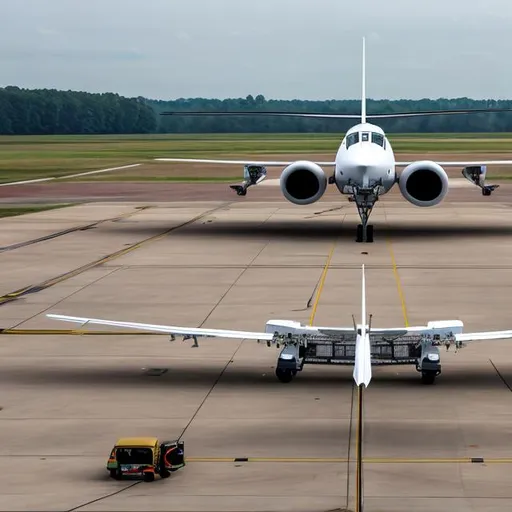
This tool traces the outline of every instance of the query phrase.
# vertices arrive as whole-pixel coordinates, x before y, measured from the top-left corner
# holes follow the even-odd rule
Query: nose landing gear
[[[361,222],[357,227],[357,233],[356,242],[360,243],[362,242],[373,243],[374,226],[368,224],[369,218],[376,201],[378,201],[379,185],[368,188],[353,187],[353,194],[350,200],[356,203]]]

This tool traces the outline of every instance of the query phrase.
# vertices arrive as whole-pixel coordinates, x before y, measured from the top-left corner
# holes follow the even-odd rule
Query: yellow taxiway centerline
[[[409,324],[405,299],[400,279],[397,268],[396,261],[391,240],[389,238],[387,242],[391,258],[393,271],[397,287],[398,293],[400,299],[403,316],[404,317],[405,327],[409,327]]]
[[[469,463],[498,464],[496,463],[512,464],[512,458],[490,458],[478,457],[474,458],[468,457],[462,458],[363,458],[363,462],[367,464],[443,464],[450,463],[454,464]],[[240,462],[275,463],[345,463],[350,461],[346,458],[304,458],[250,457],[187,457],[185,462],[223,462],[227,463]]]
[[[318,288],[313,306],[312,311],[309,322],[310,326],[313,325],[314,320],[316,313],[320,297],[324,287],[325,281],[330,264],[335,249],[336,241],[332,246],[329,252],[326,263],[325,264],[321,276]]]

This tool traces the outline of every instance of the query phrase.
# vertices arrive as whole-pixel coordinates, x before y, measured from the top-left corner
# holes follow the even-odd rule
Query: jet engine
[[[423,207],[428,207],[436,205],[442,201],[448,192],[448,176],[442,167],[433,161],[417,161],[407,166],[399,176],[399,187],[402,194],[408,201],[416,206]]]
[[[311,204],[319,200],[325,192],[327,185],[327,179],[326,175],[321,167],[314,163],[309,161],[296,161],[285,168],[282,173],[280,179],[280,184],[281,190],[286,199],[291,202],[298,205],[306,205]]]

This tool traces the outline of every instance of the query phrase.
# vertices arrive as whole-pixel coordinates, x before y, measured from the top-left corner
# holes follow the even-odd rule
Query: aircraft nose
[[[372,147],[368,147],[362,148],[362,147],[355,150],[351,156],[352,163],[355,169],[361,173],[374,170],[381,165],[382,161],[382,156],[380,152],[374,151]]]

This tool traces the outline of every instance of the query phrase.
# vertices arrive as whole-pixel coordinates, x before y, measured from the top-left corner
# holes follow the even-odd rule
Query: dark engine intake
[[[327,178],[322,168],[313,162],[307,161],[298,161],[291,164],[284,169],[280,178],[280,184],[281,190],[286,199],[294,204],[303,205],[307,205],[317,201],[324,195],[327,185]]]
[[[436,163],[431,161],[418,161],[407,166],[400,175],[399,180],[399,187],[402,194],[408,201],[416,206],[425,207],[435,206],[443,200],[447,193],[449,184],[447,175],[443,168]]]

